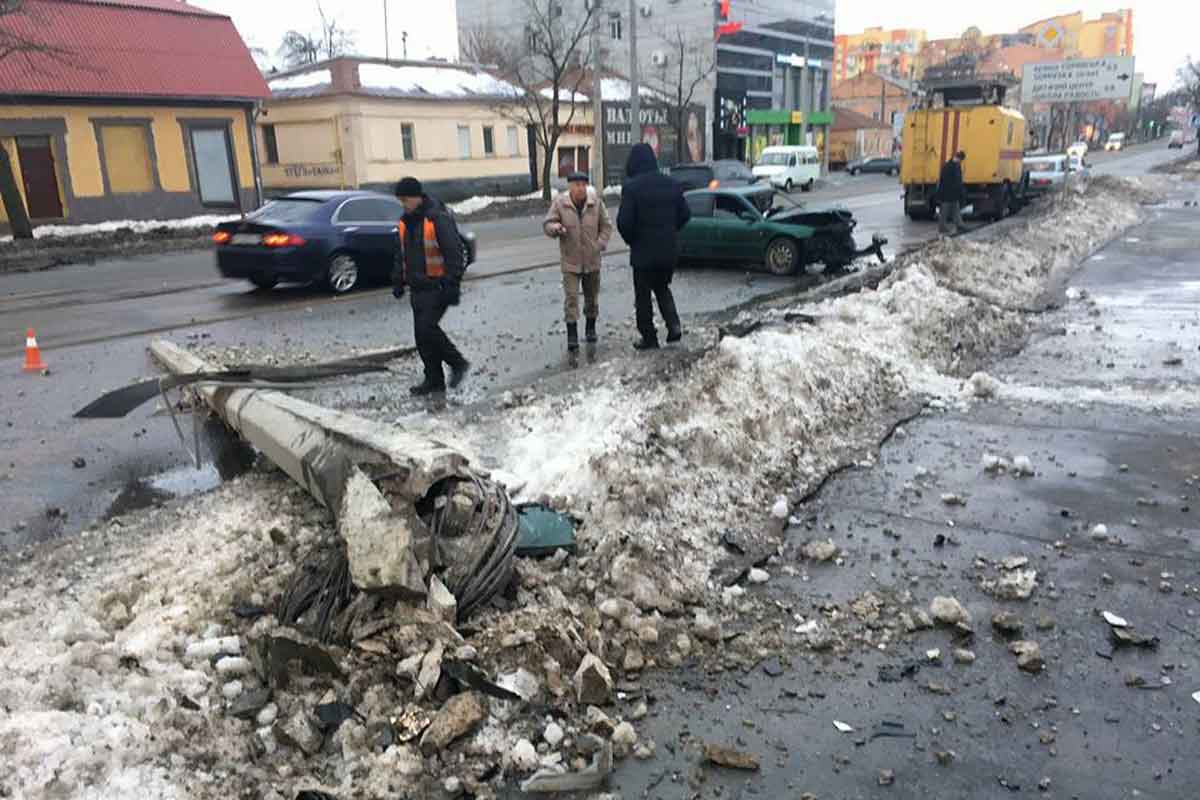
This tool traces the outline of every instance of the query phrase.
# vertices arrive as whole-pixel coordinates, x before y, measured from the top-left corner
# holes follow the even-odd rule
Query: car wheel
[[[798,265],[800,250],[798,245],[794,240],[781,237],[776,239],[769,244],[765,254],[765,266],[771,274],[779,276],[787,276],[795,273]]]
[[[269,290],[274,288],[278,283],[278,278],[273,275],[255,275],[250,278],[250,282],[257,288],[263,290]]]
[[[811,192],[814,187],[814,179],[809,179],[811,180],[802,186],[802,192]]]
[[[855,177],[859,174],[859,170],[856,168],[850,170],[850,175]]]
[[[331,256],[326,279],[329,289],[336,294],[345,294],[358,286],[360,279],[360,268],[354,256],[349,253],[342,252]]]
[[[784,191],[789,194],[793,192],[793,183],[791,179],[786,179],[784,186]]]
[[[888,175],[892,177],[893,177],[897,176],[898,172],[897,170],[893,168],[888,171]]]

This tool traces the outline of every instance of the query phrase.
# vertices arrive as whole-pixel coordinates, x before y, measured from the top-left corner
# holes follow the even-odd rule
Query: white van
[[[818,148],[811,146],[772,146],[764,149],[757,164],[753,168],[753,174],[761,178],[767,178],[774,187],[790,192],[798,185],[804,191],[810,191],[820,175],[820,158]]]

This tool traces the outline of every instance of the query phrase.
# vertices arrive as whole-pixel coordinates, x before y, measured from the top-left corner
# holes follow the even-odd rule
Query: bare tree
[[[284,35],[278,51],[286,66],[290,68],[315,63],[319,60],[322,49],[322,43],[316,37],[293,30],[289,30]]]
[[[677,27],[671,30],[657,32],[657,36],[665,43],[666,47],[662,54],[666,63],[654,64],[652,54],[650,65],[639,70],[645,83],[663,104],[667,106],[670,119],[676,133],[675,152],[676,163],[687,162],[686,154],[689,113],[698,92],[716,68],[715,51],[708,42],[689,40],[682,29]]]
[[[1200,61],[1195,61],[1189,55],[1187,65],[1179,70],[1180,90],[1184,100],[1194,114],[1200,114]],[[1200,136],[1197,136],[1197,154],[1200,155]]]
[[[327,17],[320,2],[317,2],[317,8],[321,23],[322,32],[321,37],[321,48],[325,58],[331,59],[351,52],[355,46],[355,42],[353,34],[340,25],[336,19]]]
[[[35,10],[27,8],[23,0],[0,0],[0,60],[11,58],[24,58],[31,70],[48,71],[69,62],[70,52],[62,47],[48,43],[38,36],[36,32],[46,30],[48,23],[39,18]],[[32,239],[33,235],[28,213],[17,183],[7,148],[0,144],[0,201],[4,206],[12,233],[15,239]]]
[[[576,3],[568,14],[561,0],[522,0],[522,9],[516,16],[523,24],[519,35],[500,39],[501,47],[484,51],[492,54],[501,75],[520,91],[514,99],[497,106],[497,111],[507,118],[525,125],[533,131],[536,143],[544,155],[541,186],[543,198],[549,201],[551,195],[550,178],[556,149],[563,130],[571,125],[584,99],[582,91],[589,73],[582,66],[588,62],[588,41],[596,11],[595,4]]]
[[[464,30],[460,37],[460,54],[464,61],[487,66],[497,67],[511,59],[505,53],[506,42],[489,29],[476,27]]]

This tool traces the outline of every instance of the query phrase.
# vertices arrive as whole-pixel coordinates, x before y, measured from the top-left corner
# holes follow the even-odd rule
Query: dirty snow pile
[[[954,239],[931,244],[921,255],[947,288],[972,295],[1002,306],[1029,310],[1044,304],[1047,290],[1086,256],[1140,219],[1139,202],[1148,202],[1154,198],[1136,183],[1106,177],[1092,179],[1083,192],[1063,192],[1035,210],[1018,224],[978,240]]]
[[[512,196],[496,196],[486,195],[474,196],[460,202],[448,204],[455,214],[465,216],[477,213],[496,204],[504,204],[516,201],[538,199],[543,193],[538,190],[524,195]]]
[[[160,230],[186,230],[194,228],[210,228],[224,222],[240,219],[238,215],[201,215],[181,219],[143,220],[115,220],[98,223],[71,225],[60,225],[54,224],[37,226],[33,229],[34,239],[65,238],[115,232],[127,229],[136,234],[144,234]],[[12,241],[12,236],[5,236],[1,241]]]

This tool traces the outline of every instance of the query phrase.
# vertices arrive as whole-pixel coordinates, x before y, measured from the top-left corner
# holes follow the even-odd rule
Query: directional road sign
[[[1134,83],[1134,56],[1121,56],[1096,59],[1069,60],[1029,64],[1024,67],[1022,83],[1022,103],[1064,103],[1130,99]]]

